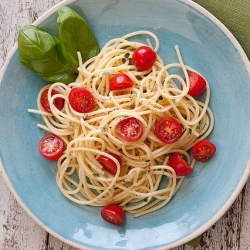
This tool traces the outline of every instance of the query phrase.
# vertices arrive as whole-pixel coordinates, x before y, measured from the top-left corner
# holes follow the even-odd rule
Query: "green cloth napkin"
[[[207,10],[223,23],[234,36],[240,44],[249,59],[250,59],[250,0],[192,0],[203,7]],[[199,236],[186,244],[193,247],[197,247],[203,236]]]
[[[207,10],[223,23],[234,36],[240,44],[249,59],[250,59],[250,0],[192,0],[197,3],[203,7]]]

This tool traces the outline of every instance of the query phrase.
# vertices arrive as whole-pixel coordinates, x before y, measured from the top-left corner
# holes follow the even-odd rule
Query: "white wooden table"
[[[62,242],[49,234],[31,219],[20,206],[10,192],[1,175],[0,176],[0,250],[73,250],[76,249]],[[239,196],[227,213],[214,225],[208,231],[203,234],[202,240],[197,250],[213,249],[224,250],[250,250],[250,179]],[[0,68],[2,67],[6,57],[16,41],[18,30],[25,25],[33,22],[48,9],[60,2],[60,0],[0,0]],[[183,245],[173,250],[190,250],[194,248]]]

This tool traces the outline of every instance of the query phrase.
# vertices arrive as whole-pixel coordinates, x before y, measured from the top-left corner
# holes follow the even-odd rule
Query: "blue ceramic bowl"
[[[211,101],[210,105],[215,117],[215,127],[210,137],[217,147],[216,156],[207,164],[197,164],[193,174],[187,177],[178,192],[169,204],[156,212],[135,219],[129,213],[124,227],[116,227],[103,221],[99,216],[100,208],[76,205],[64,197],[57,187],[55,180],[56,163],[50,163],[42,158],[37,151],[37,144],[44,133],[35,126],[42,119],[37,115],[28,113],[27,108],[36,108],[36,99],[38,92],[46,82],[21,64],[16,46],[12,51],[1,72],[0,99],[0,155],[2,163],[1,171],[6,181],[16,198],[32,218],[46,230],[70,245],[83,249],[91,248],[96,249],[168,249],[183,244],[204,232],[222,216],[237,197],[249,176],[250,136],[249,130],[250,120],[250,64],[240,45],[225,27],[209,13],[192,1],[160,0],[123,0],[119,1],[107,0],[81,0],[62,2],[43,15],[35,24],[56,35],[57,31],[57,9],[63,5],[68,5],[84,17],[96,35],[101,47],[112,38],[122,36],[130,32],[143,29],[153,31],[159,38],[161,43],[159,53],[166,63],[177,62],[174,45],[179,44],[185,63],[203,74],[211,85]]]

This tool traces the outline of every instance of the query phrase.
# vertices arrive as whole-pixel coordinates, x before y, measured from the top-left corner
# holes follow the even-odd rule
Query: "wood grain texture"
[[[7,250],[76,250],[76,248],[70,246],[49,234],[28,216],[28,215],[20,206],[10,192],[0,174],[0,249]],[[208,250],[212,249],[225,250],[250,250],[250,180],[245,187],[237,199],[232,206],[224,216],[208,230],[204,233],[200,245],[195,249],[200,250]],[[6,57],[16,41],[18,30],[25,25],[33,22],[42,14],[51,7],[60,2],[60,0],[0,0],[0,67],[2,67]],[[190,250],[194,248],[184,245],[173,249],[176,250]]]
[[[47,244],[46,240],[47,234],[40,226],[31,219],[28,215],[19,205],[12,195],[7,187],[3,181],[2,177],[0,177],[0,188],[1,192],[0,201],[0,238],[0,249],[7,250],[33,249],[46,249]]]

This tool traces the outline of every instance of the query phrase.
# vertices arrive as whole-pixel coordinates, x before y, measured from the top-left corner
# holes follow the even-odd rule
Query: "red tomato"
[[[188,92],[189,95],[194,96],[192,97],[198,96],[202,94],[206,87],[206,82],[204,78],[198,74],[194,72],[190,72],[188,75],[190,83],[190,88]],[[185,79],[184,79],[185,81],[187,80]]]
[[[69,102],[72,108],[76,111],[80,113],[87,113],[91,111],[93,109],[94,105],[94,99],[92,94],[86,89],[80,87],[76,87],[71,90],[68,97],[69,98]]]
[[[216,150],[216,146],[211,142],[207,140],[202,140],[198,142],[194,145],[194,146],[192,150],[192,154],[194,159],[197,161],[201,162],[205,162],[207,161],[215,154]]]
[[[182,129],[180,125],[176,119],[172,117],[163,117],[156,123],[155,128],[155,135],[163,142],[168,144],[173,143],[179,140],[182,135]]]
[[[140,70],[147,70],[151,68],[154,64],[156,60],[157,56],[156,52],[154,50],[147,46],[139,46],[134,52],[132,56],[132,60],[134,65]]]
[[[97,160],[98,160],[98,162],[102,165],[104,169],[108,171],[110,173],[114,175],[116,174],[117,170],[117,166],[115,162],[111,159],[105,156],[101,155],[102,156],[99,156]],[[112,156],[117,159],[121,166],[121,158],[117,155],[112,153],[108,153]]]
[[[54,161],[59,159],[63,153],[64,149],[64,144],[63,140],[59,137],[53,134],[46,134],[40,141],[38,147],[38,149],[41,155],[48,160]]]
[[[134,84],[128,75],[120,73],[117,74],[111,79],[109,89],[111,90],[115,90],[129,88],[133,86]]]
[[[188,175],[192,173],[192,169],[189,165],[185,160],[182,154],[178,153],[173,154],[169,161],[169,166],[173,168],[178,176],[184,176]]]
[[[131,117],[123,120],[118,123],[118,132],[123,139],[129,141],[135,141],[141,138],[141,137],[143,133],[143,125],[140,120],[136,119],[138,118]]]
[[[113,204],[108,204],[110,205],[106,205],[101,211],[101,215],[104,220],[110,223],[115,225],[120,226],[124,223],[125,218],[125,214],[123,210],[120,206]]]
[[[42,93],[40,97],[40,102],[42,106],[45,111],[51,113],[51,111],[48,98],[48,89],[45,89]],[[59,98],[55,98],[53,103],[58,110],[61,110],[63,108],[64,102],[64,100],[65,99],[57,97]],[[54,94],[59,94],[59,92],[53,89],[51,92],[51,96],[56,95]]]

